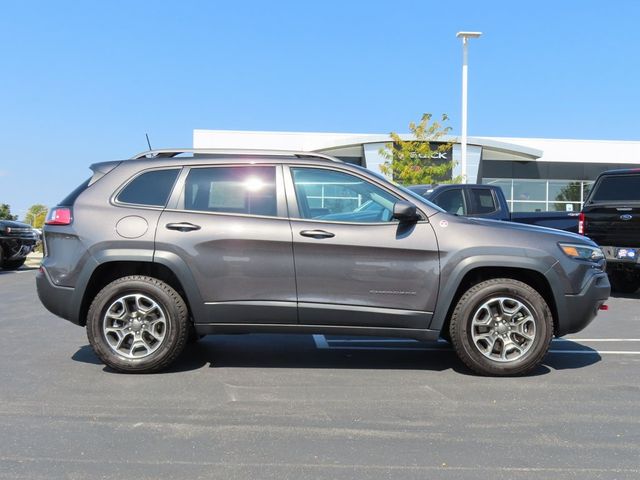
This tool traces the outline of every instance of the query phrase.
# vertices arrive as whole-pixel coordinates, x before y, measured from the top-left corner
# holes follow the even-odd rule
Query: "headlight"
[[[562,251],[568,256],[575,259],[597,262],[604,258],[604,254],[600,248],[581,244],[570,244],[560,243],[559,245]]]

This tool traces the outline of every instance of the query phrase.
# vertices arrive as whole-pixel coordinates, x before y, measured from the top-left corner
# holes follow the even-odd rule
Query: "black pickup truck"
[[[613,290],[623,293],[632,293],[640,289],[640,265],[637,260],[640,253],[640,169],[627,169],[623,170],[613,170],[602,173],[596,180],[579,216],[579,233],[587,236],[600,245],[605,254],[610,282]]]
[[[448,212],[459,215],[522,223],[558,229],[578,233],[578,212],[528,212],[514,213],[510,212],[505,196],[501,188],[493,185],[475,184],[445,184],[441,185],[414,185],[407,188],[439,206]]]
[[[38,235],[34,229],[28,224],[10,220],[0,220],[0,268],[7,270],[15,270],[22,266],[25,262],[27,256],[34,248],[38,239]]]

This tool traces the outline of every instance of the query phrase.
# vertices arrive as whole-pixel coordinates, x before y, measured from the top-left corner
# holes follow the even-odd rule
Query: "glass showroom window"
[[[512,212],[570,211],[575,212],[580,211],[593,182],[591,181],[569,180],[507,179],[485,178],[482,183],[499,186],[503,191]]]

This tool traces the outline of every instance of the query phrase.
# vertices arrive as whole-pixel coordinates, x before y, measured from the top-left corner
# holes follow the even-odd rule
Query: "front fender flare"
[[[533,271],[542,275],[548,282],[552,293],[559,318],[563,318],[565,311],[563,289],[563,284],[553,267],[535,258],[519,256],[491,255],[481,255],[464,258],[457,264],[446,278],[441,278],[440,290],[435,311],[429,326],[430,330],[441,330],[445,324],[451,307],[458,289],[466,275],[477,268],[509,268]]]

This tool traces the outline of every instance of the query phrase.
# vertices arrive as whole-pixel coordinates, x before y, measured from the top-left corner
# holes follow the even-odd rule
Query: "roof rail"
[[[260,155],[283,156],[295,156],[299,158],[309,158],[322,159],[335,162],[342,162],[341,160],[321,153],[273,150],[237,149],[152,149],[136,154],[130,159],[142,159],[147,158],[151,159],[162,158],[172,158],[183,154],[202,155]]]

